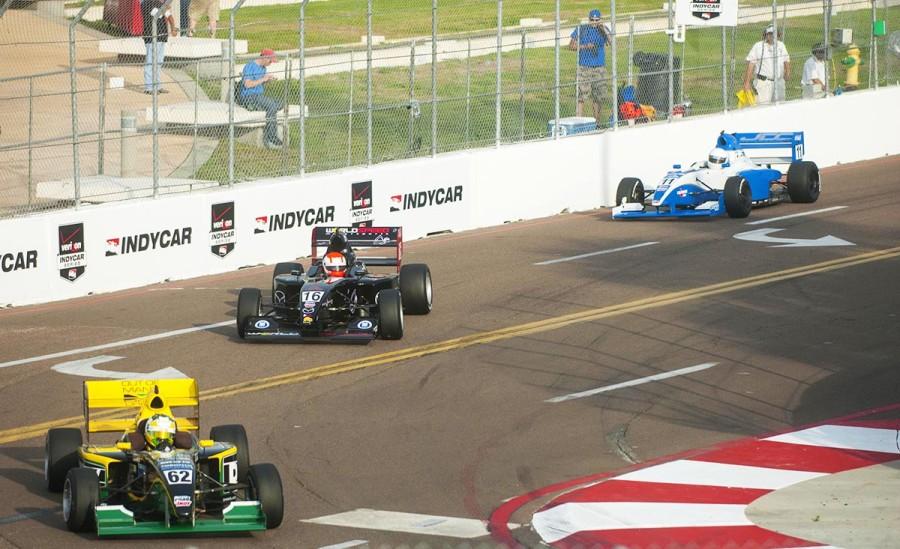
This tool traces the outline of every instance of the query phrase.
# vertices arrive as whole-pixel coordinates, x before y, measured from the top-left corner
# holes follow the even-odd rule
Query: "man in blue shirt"
[[[580,25],[572,32],[569,47],[573,51],[578,51],[578,63],[576,79],[577,83],[577,95],[576,116],[583,116],[584,96],[591,95],[594,116],[599,126],[601,122],[601,105],[603,101],[608,83],[606,78],[605,59],[605,46],[610,40],[610,34],[607,28],[601,22],[601,13],[599,9],[594,9],[589,12],[589,23],[585,25]]]
[[[278,148],[283,146],[283,142],[277,137],[276,115],[283,107],[282,102],[264,95],[264,85],[271,80],[275,79],[274,75],[267,74],[267,67],[277,60],[274,51],[270,49],[263,49],[258,58],[246,64],[242,72],[241,83],[237,97],[237,103],[248,110],[253,111],[266,111],[266,122],[264,130],[266,148]]]

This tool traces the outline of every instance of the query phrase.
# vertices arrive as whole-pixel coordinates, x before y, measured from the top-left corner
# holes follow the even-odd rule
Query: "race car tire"
[[[379,310],[379,334],[384,339],[401,339],[403,335],[404,325],[404,321],[401,294],[399,290],[393,289],[387,289],[379,292],[377,295]]]
[[[266,529],[276,529],[282,522],[284,513],[283,490],[280,475],[276,467],[269,463],[252,464],[249,473],[248,480],[247,499],[259,501],[266,518]]]
[[[274,305],[275,301],[275,293],[276,289],[275,282],[275,277],[282,274],[289,274],[296,270],[302,275],[304,271],[302,264],[294,262],[280,262],[282,263],[277,263],[273,271],[272,291],[271,298]]]
[[[57,493],[63,491],[66,476],[69,470],[75,468],[79,465],[78,450],[82,443],[82,434],[79,428],[55,428],[48,431],[45,441],[44,464],[44,474],[48,490]]]
[[[401,267],[399,278],[400,290],[404,312],[411,314],[424,315],[429,313],[432,309],[433,296],[432,281],[429,267],[424,264],[408,264]]]
[[[808,161],[799,161],[791,164],[788,170],[787,177],[787,189],[792,202],[799,203],[811,203],[816,201],[820,193],[820,179],[818,167],[814,162]]]
[[[643,203],[644,199],[644,186],[640,179],[636,178],[629,177],[621,179],[617,189],[615,206],[621,205],[624,197],[626,203]]]
[[[94,524],[94,510],[99,500],[99,479],[95,470],[88,468],[79,467],[68,470],[64,484],[63,493],[63,517],[69,530],[73,532],[85,532],[91,530]]]
[[[242,288],[239,293],[236,316],[236,324],[238,335],[243,339],[245,332],[244,328],[247,318],[253,316],[260,316],[262,311],[261,304],[261,291],[256,288]]]
[[[247,481],[250,464],[250,458],[249,445],[245,428],[240,424],[217,425],[210,429],[210,439],[217,442],[224,442],[232,444],[237,448],[236,458],[238,470],[238,482],[243,483]]]
[[[724,188],[724,194],[725,208],[729,217],[734,218],[746,218],[750,213],[752,206],[751,190],[747,180],[740,176],[732,176],[727,179]]]

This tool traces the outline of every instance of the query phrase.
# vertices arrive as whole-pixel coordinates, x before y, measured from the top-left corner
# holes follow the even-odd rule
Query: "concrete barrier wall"
[[[314,175],[301,179],[288,177],[242,184],[235,187],[155,199],[89,206],[37,216],[0,221],[0,306],[46,302],[233,270],[241,267],[283,261],[310,254],[310,229],[317,224],[348,224],[359,222],[403,226],[406,240],[442,231],[456,231],[611,205],[619,179],[635,175],[651,185],[675,162],[688,163],[705,158],[719,131],[806,131],[806,157],[822,167],[900,153],[896,121],[900,119],[900,87],[874,91],[862,91],[833,98],[754,109],[583,136],[468,151]],[[825,179],[825,190],[841,183]]]

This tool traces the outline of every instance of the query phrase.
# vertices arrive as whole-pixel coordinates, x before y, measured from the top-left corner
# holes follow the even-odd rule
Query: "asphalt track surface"
[[[201,418],[204,432],[217,423],[244,423],[249,434],[252,462],[275,462],[285,485],[286,515],[280,529],[251,535],[175,538],[166,545],[199,547],[240,546],[321,547],[365,539],[371,547],[495,546],[498,537],[462,538],[308,523],[318,517],[363,509],[485,520],[508,499],[551,485],[749,436],[758,436],[898,402],[900,339],[900,156],[825,170],[821,199],[814,205],[786,204],[754,210],[748,220],[612,222],[604,209],[407,242],[405,261],[429,263],[436,288],[434,311],[428,316],[407,316],[405,338],[362,346],[259,344],[241,343],[232,324],[90,351],[86,348],[232,319],[240,286],[270,287],[271,266],[50,304],[0,310],[0,545],[24,547],[96,546],[93,536],[68,533],[61,517],[60,495],[46,492],[42,475],[43,437],[48,427],[80,424],[82,378],[50,370],[60,363],[104,355],[122,357],[96,367],[121,372],[151,372],[171,366],[198,380],[202,391]],[[770,236],[811,239],[833,234],[854,246],[788,247],[735,239],[734,234],[762,228],[785,229]],[[716,366],[678,376],[557,402],[547,400],[707,363]],[[524,545],[536,545],[527,505],[509,517],[514,538]],[[839,206],[845,207],[753,226],[749,222]],[[659,243],[544,265],[536,263],[648,243]],[[160,546],[157,540],[106,541],[103,546]],[[52,359],[22,360],[75,350]]]

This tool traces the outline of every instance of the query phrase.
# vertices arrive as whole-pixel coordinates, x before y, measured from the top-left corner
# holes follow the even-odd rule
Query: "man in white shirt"
[[[790,59],[786,48],[783,42],[775,40],[773,27],[769,26],[764,31],[762,40],[754,44],[746,58],[748,63],[744,79],[744,90],[750,92],[751,86],[757,91],[757,104],[764,104],[785,99],[785,79],[790,79]]]
[[[801,79],[802,95],[804,99],[820,98],[825,96],[825,66],[826,50],[824,45],[820,43],[814,46],[812,50],[812,54],[805,62]]]

